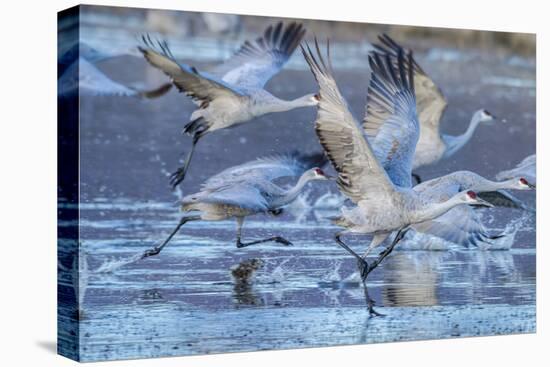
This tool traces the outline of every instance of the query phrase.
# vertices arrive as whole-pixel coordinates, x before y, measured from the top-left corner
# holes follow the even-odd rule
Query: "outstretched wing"
[[[466,205],[462,205],[454,208],[441,216],[429,221],[413,225],[412,228],[418,232],[432,235],[443,239],[449,242],[455,243],[464,247],[478,247],[489,244],[493,240],[497,239],[503,235],[491,235],[487,229],[483,224],[479,214],[471,207]]]
[[[148,35],[142,37],[143,42],[145,47],[137,46],[148,62],[155,67],[163,71],[171,79],[173,83],[179,90],[192,98],[198,105],[202,106],[206,105],[214,99],[218,98],[244,96],[244,92],[233,86],[212,75],[198,71],[196,68],[177,62],[165,41],[158,41],[156,46],[152,40]]]
[[[265,30],[263,36],[259,37],[253,41],[246,41],[236,53],[222,64],[211,70],[212,73],[222,79],[227,83],[244,87],[261,88],[276,74],[281,70],[301,41],[306,32],[302,24],[293,22],[289,24],[283,29],[283,23],[279,22],[275,26],[271,25]]]
[[[530,211],[535,211],[526,205],[519,199],[507,192],[502,190],[497,191],[485,192],[479,192],[478,196],[487,201],[495,206],[499,207],[503,207],[516,209],[520,209]]]
[[[414,73],[414,83],[416,95],[416,100],[418,112],[418,118],[421,125],[421,129],[425,129],[435,136],[439,136],[441,118],[447,106],[447,102],[442,92],[434,82],[414,59],[412,65]],[[403,48],[387,35],[385,34],[379,36],[379,44],[374,44],[376,51],[384,55],[388,54],[397,59],[398,52]]]
[[[372,145],[379,160],[395,185],[403,187],[412,187],[411,177],[413,160],[420,129],[417,116],[414,84],[413,63],[412,55],[409,51],[407,63],[404,59],[404,49],[398,48],[395,62],[390,54],[381,55],[375,52],[369,58],[369,62],[372,72],[369,86],[363,127]]]
[[[446,213],[432,220],[416,224],[411,227],[418,232],[432,235],[453,243],[466,247],[479,246],[488,241],[498,238],[500,236],[491,236],[486,228],[483,224],[479,215],[474,208],[466,205],[461,205],[450,210]],[[464,189],[458,182],[449,181],[444,175],[443,177],[424,182],[418,185],[413,188],[423,199],[432,202],[445,202]]]
[[[324,148],[329,159],[338,173],[337,183],[341,192],[356,203],[369,197],[380,197],[383,201],[394,189],[392,183],[379,162],[350,111],[335,82],[330,64],[330,50],[327,42],[327,58],[329,62],[328,67],[323,59],[317,42],[315,39],[316,57],[306,43],[306,48],[301,47],[302,52],[319,85],[319,102],[317,116],[315,124],[315,129],[321,144]]]
[[[217,174],[209,178],[203,185],[203,189],[211,189],[232,183],[246,180],[250,182],[262,180],[272,181],[278,178],[285,177],[293,177],[302,175],[306,170],[316,167],[321,167],[327,162],[324,154],[318,153],[307,155],[294,152],[292,153],[275,155],[264,157],[239,165],[228,168]]]

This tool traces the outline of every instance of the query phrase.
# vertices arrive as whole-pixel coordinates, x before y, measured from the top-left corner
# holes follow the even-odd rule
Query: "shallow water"
[[[309,194],[279,217],[258,216],[245,220],[244,240],[282,235],[295,244],[291,247],[268,243],[243,249],[235,248],[235,221],[188,223],[160,255],[135,262],[142,252],[164,238],[178,221],[177,198],[197,190],[205,179],[223,169],[267,154],[297,150],[309,152],[321,149],[312,128],[314,108],[261,117],[254,122],[206,136],[199,144],[188,176],[181,188],[172,193],[166,176],[178,166],[191,141],[180,133],[194,105],[174,90],[165,97],[148,101],[130,98],[92,97],[81,99],[80,216],[80,272],[78,277],[81,323],[78,331],[72,308],[59,308],[60,347],[70,351],[71,332],[79,336],[82,361],[284,348],[530,332],[535,332],[536,271],[535,218],[530,213],[513,231],[513,242],[507,251],[467,250],[429,242],[426,237],[399,246],[370,276],[369,290],[378,310],[388,316],[369,319],[354,262],[332,239],[336,228],[326,219],[337,212],[333,205],[339,201],[334,195],[317,202],[319,197],[338,191],[332,184],[322,183],[309,186]],[[465,130],[472,112],[485,107],[501,119],[490,126],[481,126],[468,146],[451,159],[418,171],[425,180],[459,169],[472,170],[490,178],[535,151],[535,72],[532,60],[496,55],[474,50],[462,53],[441,49],[416,54],[423,67],[439,82],[450,103],[443,122],[445,132],[455,134]],[[334,42],[336,78],[355,115],[362,116],[368,76],[364,54],[367,48]],[[99,68],[118,81],[136,85],[157,85],[166,79],[137,57],[126,56],[99,63]],[[279,97],[292,98],[315,91],[315,82],[300,57],[294,57],[288,68],[269,83],[267,88]],[[60,221],[60,296],[70,299],[75,293],[72,274],[75,243],[62,236],[75,222]],[[495,233],[503,230],[523,214],[517,211],[500,209],[483,212],[484,222]],[[262,259],[263,265],[246,285],[234,281],[229,270],[243,261],[255,258]],[[130,45],[132,41],[127,34],[112,32],[82,33],[93,44]],[[225,56],[225,50],[203,42],[205,51],[195,53],[197,67]],[[351,237],[348,242],[360,252],[369,238]],[[534,208],[535,194],[519,192],[518,196]],[[184,43],[175,43],[174,51],[190,58]],[[63,201],[59,208],[67,213],[77,208]]]

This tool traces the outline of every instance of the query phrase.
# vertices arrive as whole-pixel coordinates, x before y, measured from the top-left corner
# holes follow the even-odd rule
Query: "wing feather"
[[[478,213],[472,207],[463,205],[454,208],[441,216],[433,220],[417,224],[412,227],[415,231],[435,236],[467,248],[472,247],[481,247],[491,243],[490,241],[500,237],[503,235],[491,235],[483,223]]]
[[[412,73],[414,60],[410,52],[405,63],[404,49],[397,49],[396,61],[392,59],[392,55],[388,54],[373,53],[369,58],[369,63],[372,71],[371,80],[369,84],[365,116],[363,122],[363,128],[373,147],[376,155],[394,184],[401,187],[412,187],[411,177],[413,160],[420,129],[417,116],[414,83],[414,74]]]
[[[232,183],[243,181],[252,181],[263,180],[272,181],[278,178],[287,177],[296,177],[302,175],[306,170],[316,167],[321,167],[327,162],[324,154],[318,153],[307,155],[294,152],[289,154],[281,154],[264,157],[232,167],[228,168],[217,174],[209,178],[203,185],[203,189],[209,189],[218,187]]]
[[[190,97],[199,105],[203,106],[209,102],[216,98],[231,97],[241,97],[246,94],[237,88],[213,76],[203,72],[199,72],[196,68],[177,62],[165,41],[158,41],[156,46],[151,38],[147,35],[142,37],[144,47],[138,45],[138,48],[143,54],[147,61],[153,66],[163,71],[172,81],[179,91],[184,93]]]
[[[259,88],[263,88],[270,79],[281,70],[301,41],[306,32],[302,24],[294,22],[287,25],[283,28],[283,23],[279,22],[275,26],[271,25],[265,30],[263,36],[259,37],[253,41],[246,41],[236,53],[222,64],[214,68],[211,72],[228,83],[244,87]]]
[[[414,86],[416,94],[416,100],[418,112],[418,118],[421,125],[421,129],[431,130],[434,135],[439,134],[440,128],[440,120],[447,106],[447,101],[440,89],[435,83],[413,58],[412,67],[407,70],[414,73]],[[385,55],[389,55],[395,60],[398,54],[401,49],[405,50],[396,42],[385,33],[379,37],[380,44],[374,44],[376,52]]]
[[[330,49],[327,42],[327,58],[329,62],[328,67],[321,54],[317,40],[315,40],[316,57],[308,45],[301,47],[302,52],[319,85],[319,103],[315,127],[319,140],[332,164],[338,173],[337,183],[341,192],[356,203],[367,198],[367,195],[378,196],[386,196],[394,190],[392,183],[384,170],[379,163],[363,133],[349,110],[346,102],[340,92],[334,79],[330,62]]]
[[[494,205],[494,206],[533,211],[533,209],[524,204],[522,201],[511,194],[507,192],[502,190],[497,191],[483,192],[479,192],[478,196]]]

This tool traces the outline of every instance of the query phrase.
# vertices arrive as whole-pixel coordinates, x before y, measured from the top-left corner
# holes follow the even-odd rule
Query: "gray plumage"
[[[66,98],[77,95],[82,96],[115,96],[132,97],[155,98],[167,93],[171,88],[171,83],[166,83],[152,90],[142,90],[121,84],[113,80],[100,70],[98,68],[95,63],[112,58],[117,56],[101,52],[82,42],[78,42],[58,58],[58,96]]]
[[[324,164],[322,156],[317,154],[310,156],[294,154],[276,155],[259,159],[229,168],[210,178],[203,185],[200,192],[186,196],[182,201],[182,211],[189,211],[197,210],[201,212],[201,218],[207,220],[220,220],[238,216],[246,216],[258,213],[264,213],[276,211],[294,200],[309,181],[327,178],[319,167]],[[284,177],[300,177],[295,186],[287,190],[278,185],[273,181]]]
[[[341,192],[357,205],[351,209],[344,209],[341,216],[335,223],[346,228],[346,232],[375,234],[367,253],[382,242],[392,231],[407,228],[412,224],[421,222],[439,216],[457,205],[470,204],[483,204],[483,200],[470,196],[465,191],[442,203],[430,201],[428,197],[423,197],[410,188],[397,186],[391,180],[348,108],[332,75],[330,64],[325,63],[316,41],[317,56],[308,47],[302,51],[320,87],[320,99],[315,128],[321,144],[324,148],[329,159],[338,173],[337,183]],[[415,146],[415,133],[404,139],[405,145],[400,142],[402,135],[389,136],[390,130],[405,126],[409,129],[418,130],[418,125],[412,73],[405,70],[404,64],[413,65],[410,53],[406,62],[403,52],[399,52],[397,64],[392,63],[389,57],[370,56],[369,61],[373,71],[368,92],[367,113],[364,123],[367,127],[377,125],[373,130],[386,131],[386,121],[389,132],[384,137],[383,148],[390,147],[385,153],[385,157],[392,157],[392,146],[409,151],[400,153],[398,157],[404,157],[401,162],[395,161],[396,167],[401,166],[398,171],[410,171],[411,159]],[[327,45],[327,57],[330,61],[329,50]]]
[[[441,90],[414,59],[411,65],[414,73],[418,118],[420,125],[420,134],[414,157],[412,168],[415,169],[427,165],[434,164],[443,159],[450,157],[458,151],[471,139],[480,123],[493,120],[490,113],[482,109],[477,111],[473,114],[468,128],[462,135],[454,136],[442,133],[440,127],[441,119],[448,103]],[[379,44],[374,45],[376,52],[382,55],[390,55],[394,61],[399,50],[406,51],[392,39],[385,34],[379,37]]]
[[[504,180],[516,177],[523,177],[527,179],[531,183],[536,185],[536,154],[525,157],[521,162],[517,164],[515,168],[508,170],[502,171],[494,177],[498,180]]]
[[[269,26],[262,36],[253,41],[246,41],[234,55],[223,63],[207,72],[198,70],[191,66],[178,62],[171,52],[166,42],[153,42],[150,37],[143,37],[144,47],[138,47],[149,63],[165,72],[180,91],[191,97],[198,107],[191,115],[189,123],[185,125],[183,132],[193,137],[193,142],[183,167],[176,171],[171,178],[172,185],[176,186],[184,179],[196,144],[202,136],[210,132],[244,123],[267,113],[282,112],[301,107],[314,106],[318,101],[312,93],[290,101],[279,99],[264,89],[265,84],[282,69],[305,34],[305,30],[302,25],[294,22],[284,27],[281,22],[274,26]]]
[[[505,207],[533,211],[528,207],[518,199],[504,190],[510,189],[519,190],[530,190],[534,187],[523,178],[519,177],[499,182],[488,180],[472,172],[466,171],[458,171],[435,179],[424,182],[414,187],[414,191],[435,201],[445,201],[460,192],[466,190],[471,190],[477,192],[478,196],[497,207]],[[466,247],[475,247],[486,248],[494,239],[501,238],[503,234],[491,235],[484,225],[478,212],[471,207],[461,206],[450,210],[446,213],[432,220],[413,225],[412,229],[418,232],[429,234]]]
[[[287,245],[292,243],[282,237],[277,236],[245,243],[241,241],[242,227],[246,216],[263,213],[279,214],[281,209],[295,200],[307,183],[313,180],[327,180],[328,178],[320,168],[315,166],[324,164],[323,156],[318,154],[310,155],[302,155],[295,153],[286,155],[276,155],[259,159],[226,169],[205,182],[199,192],[186,196],[182,199],[181,206],[182,211],[189,214],[182,218],[178,226],[161,245],[146,251],[142,257],[152,256],[159,253],[186,221],[196,220],[215,221],[235,218],[237,222],[237,248],[272,241]],[[273,181],[283,177],[300,177],[294,186],[288,189],[281,187]]]
[[[518,199],[503,190],[508,189],[531,190],[530,183],[522,184],[521,177],[514,177],[504,182],[496,182],[488,180],[472,172],[460,171],[414,186],[414,191],[432,201],[441,202],[448,200],[454,195],[462,191],[469,190],[475,191],[483,199],[497,206],[530,210]],[[500,237],[490,235],[488,230],[484,226],[478,213],[469,207],[463,206],[452,209],[433,220],[412,226],[416,231],[433,235],[466,247],[486,245],[488,241]],[[409,177],[415,164],[403,164],[411,155],[411,147],[405,144],[394,143],[391,139],[387,139],[385,135],[392,134],[398,140],[403,137],[418,137],[415,126],[406,124],[398,124],[389,128],[384,125],[370,130],[365,128],[379,160],[387,172],[393,183],[398,186],[408,188],[412,187]],[[390,57],[395,64],[399,52],[404,53],[404,49],[384,34],[380,39],[386,47],[377,46],[377,50],[373,57]],[[416,92],[420,90],[421,100],[427,100],[429,94],[423,94],[422,90],[431,80],[422,77],[423,71],[413,59],[412,66],[414,72]],[[437,92],[437,87],[433,84],[430,92]],[[391,155],[385,154],[391,146]],[[421,105],[417,100],[417,107],[422,109]],[[392,157],[401,157],[397,161]],[[416,147],[416,153],[421,148]],[[405,68],[410,71],[409,66]]]
[[[335,241],[357,259],[369,313],[378,315],[368,294],[366,283],[367,276],[387,256],[391,253],[394,247],[403,237],[411,225],[435,218],[455,207],[463,205],[490,205],[471,191],[461,192],[444,202],[433,201],[409,188],[394,185],[361,128],[350,112],[339,90],[332,74],[329,47],[327,43],[327,64],[322,56],[316,41],[316,56],[309,47],[302,47],[302,52],[319,85],[319,103],[315,129],[320,142],[332,164],[338,173],[337,183],[340,191],[357,205],[349,209],[343,208],[342,215],[333,222],[345,229],[335,235]],[[389,160],[395,159],[394,164],[395,172],[410,170],[419,129],[418,124],[412,67],[412,56],[409,52],[406,62],[403,52],[399,50],[395,64],[389,56],[369,55],[369,63],[373,72],[369,84],[366,116],[363,125],[368,134],[375,139],[377,133],[383,134],[377,154]],[[360,256],[341,240],[341,236],[346,233],[372,234],[373,238],[364,255]],[[398,232],[391,243],[371,264],[367,263],[366,258],[370,251],[386,240],[394,230]],[[413,131],[410,135],[391,134],[395,130]],[[404,150],[397,154],[398,149]]]

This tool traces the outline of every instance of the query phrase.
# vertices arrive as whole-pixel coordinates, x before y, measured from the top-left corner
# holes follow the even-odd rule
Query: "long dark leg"
[[[196,145],[200,139],[201,135],[195,134],[193,137],[191,149],[186,157],[185,161],[183,166],[178,168],[170,177],[170,183],[173,189],[174,188],[181,183],[184,179],[190,164]]]
[[[244,221],[244,217],[237,217],[237,237],[236,244],[237,248],[241,248],[262,243],[269,242],[277,242],[282,244],[285,246],[291,246],[292,244],[291,242],[280,236],[276,236],[260,240],[253,241],[245,243],[241,241],[242,227]]]
[[[379,265],[384,259],[387,256],[391,253],[396,245],[405,235],[409,229],[408,226],[407,228],[403,228],[399,230],[390,246],[389,246],[384,250],[380,253],[379,257],[370,264],[368,269],[367,271],[367,275]]]
[[[417,174],[413,172],[411,175],[412,175],[412,176],[416,182],[416,184],[420,184],[422,181],[421,177]]]
[[[341,240],[342,233],[340,232],[335,234],[335,240],[338,244],[340,246],[357,259],[358,265],[362,279],[364,277],[366,278],[367,273],[369,266],[366,260],[354,251],[346,244]]]
[[[169,235],[161,245],[157,246],[145,251],[142,256],[142,259],[159,254],[172,238],[179,230],[183,225],[189,221],[200,220],[200,216],[189,216],[187,217],[183,217],[180,221],[176,227]]]
[[[341,240],[342,233],[337,233],[335,236],[335,241],[343,248],[356,258],[359,272],[361,276],[365,298],[365,299],[369,313],[369,315],[379,316],[383,316],[383,315],[374,310],[374,301],[370,297],[368,291],[366,280],[370,269],[369,265],[365,259],[359,255],[354,251],[346,244]]]
[[[368,311],[370,316],[385,316],[385,315],[378,312],[374,309],[375,302],[370,296],[368,292],[367,282],[366,281],[366,277],[361,279],[363,280],[362,281],[365,299],[367,305]]]

